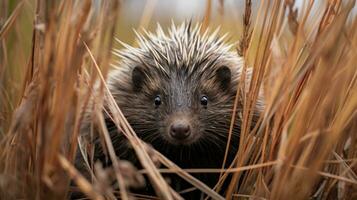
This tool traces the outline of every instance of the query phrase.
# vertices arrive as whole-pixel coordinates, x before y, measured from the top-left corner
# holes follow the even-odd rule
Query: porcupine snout
[[[190,123],[186,120],[182,119],[176,119],[170,126],[170,130],[169,132],[170,136],[177,140],[184,140],[188,138],[190,136],[191,132],[191,127]]]

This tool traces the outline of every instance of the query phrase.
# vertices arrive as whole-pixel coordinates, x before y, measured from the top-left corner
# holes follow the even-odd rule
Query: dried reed
[[[224,199],[218,192],[224,182],[229,182],[229,189],[224,193],[226,199],[305,199],[309,198],[324,199],[357,199],[357,20],[350,10],[356,5],[354,0],[342,1],[338,0],[322,2],[305,1],[302,8],[294,8],[295,0],[261,0],[258,11],[258,15],[254,23],[252,17],[254,1],[246,0],[241,39],[237,46],[237,53],[245,58],[244,73],[249,66],[253,68],[252,80],[246,89],[244,74],[238,88],[234,111],[239,103],[244,107],[241,117],[233,114],[232,121],[243,119],[239,148],[232,164],[223,164],[221,169],[182,169],[139,139],[126,120],[107,88],[105,81],[109,66],[121,1],[43,1],[5,1],[0,4],[3,12],[0,16],[0,145],[0,199],[66,199],[70,191],[80,190],[90,199],[158,199],[154,197],[130,193],[128,187],[142,184],[142,174],[147,174],[159,199],[181,199],[180,194],[170,188],[161,174],[174,172],[212,199]],[[82,152],[87,151],[78,144],[79,129],[86,109],[94,109],[95,121],[101,128],[100,135],[109,156],[113,163],[112,171],[103,168],[99,165],[89,166],[96,175],[92,180],[87,180],[72,166],[79,145]],[[104,98],[108,101],[108,108],[118,129],[129,139],[144,169],[138,171],[129,164],[116,158],[103,118],[102,105]],[[31,10],[34,23],[27,33],[32,36],[32,44],[27,53],[19,53],[20,57],[16,60],[15,51],[23,52],[25,41],[19,28],[24,10]],[[221,177],[215,188],[210,188],[191,175],[195,173],[220,173]],[[265,106],[257,126],[251,130],[252,112],[259,94],[264,94]],[[148,26],[156,1],[152,1],[140,22],[141,27]],[[203,25],[205,29],[210,23],[213,6],[212,0],[207,2]],[[93,96],[93,90],[104,95],[95,95],[94,105],[90,100]],[[223,14],[224,0],[219,2],[220,13]],[[162,163],[167,169],[157,168],[156,162]],[[112,187],[113,176],[119,188]],[[11,72],[11,66],[16,66],[15,70]],[[227,146],[221,148],[230,148],[229,140]],[[76,187],[71,186],[72,180]]]

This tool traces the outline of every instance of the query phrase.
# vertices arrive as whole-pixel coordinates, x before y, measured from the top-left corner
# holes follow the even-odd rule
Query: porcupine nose
[[[184,121],[175,121],[170,127],[170,135],[174,138],[178,140],[183,140],[187,138],[190,134],[190,127],[189,123],[188,123]]]

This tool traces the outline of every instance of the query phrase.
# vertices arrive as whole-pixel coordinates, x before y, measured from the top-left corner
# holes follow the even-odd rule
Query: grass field
[[[175,172],[212,199],[357,199],[357,17],[350,11],[356,7],[354,0],[305,1],[301,7],[294,7],[294,0],[279,0],[245,1],[245,8],[235,14],[238,18],[227,15],[223,18],[212,17],[227,12],[222,8],[228,2],[207,0],[202,6],[204,16],[193,16],[193,21],[201,23],[204,29],[222,24],[221,33],[230,32],[230,43],[239,39],[232,50],[245,58],[245,69],[253,67],[253,75],[248,88],[239,87],[237,94],[236,101],[243,105],[240,143],[234,163],[225,169],[181,169],[158,152],[149,151],[132,130],[112,98],[108,98],[111,112],[116,114],[115,124],[121,128],[132,144],[152,183],[161,186],[155,188],[159,199],[181,199],[180,194],[171,189],[162,177],[162,173]],[[105,0],[91,1],[1,0],[0,5],[0,199],[66,199],[70,190],[81,190],[89,199],[132,199],[146,199],[150,198],[130,193],[128,187],[144,171],[134,171],[131,176],[123,175],[124,163],[112,156],[115,178],[119,184],[118,189],[111,188],[104,168],[96,167],[97,180],[87,180],[74,168],[73,164],[81,122],[95,83],[100,83],[100,92],[107,93],[105,82],[110,66],[116,59],[112,54],[112,48],[122,48],[114,38],[136,45],[133,29],[146,28],[152,30],[156,23],[152,10],[157,1],[143,1],[143,12],[135,26],[123,14],[126,1]],[[208,188],[193,178],[192,174],[200,171],[210,173],[221,173],[221,178],[215,188]],[[251,131],[252,114],[259,92],[264,93],[265,107],[255,128]],[[229,181],[229,188],[223,196],[218,194],[223,181]],[[110,144],[103,125],[103,137],[111,155]],[[168,169],[157,168],[151,159],[155,159]],[[168,17],[159,22],[165,27],[171,23]],[[103,117],[98,107],[96,112],[99,120]],[[227,174],[232,174],[232,179],[226,179]],[[231,120],[238,120],[234,113]],[[77,187],[70,186],[72,180]]]

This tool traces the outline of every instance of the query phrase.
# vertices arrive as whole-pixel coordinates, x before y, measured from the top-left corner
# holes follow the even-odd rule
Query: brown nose
[[[170,127],[170,135],[174,138],[179,140],[183,140],[187,138],[190,134],[190,126],[187,122],[181,121],[177,121],[179,122],[174,122]]]

